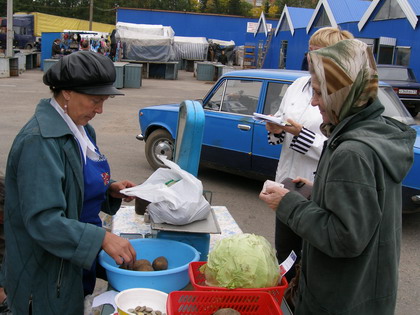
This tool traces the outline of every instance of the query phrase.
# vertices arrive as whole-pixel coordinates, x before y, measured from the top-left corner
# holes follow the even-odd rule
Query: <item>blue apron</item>
[[[97,161],[86,157],[86,162],[84,165],[84,198],[83,207],[79,221],[96,225],[97,226],[102,227],[102,222],[99,216],[102,204],[106,198],[106,192],[110,184],[110,168],[105,156],[101,154],[95,144],[96,151],[99,155],[99,159]],[[97,259],[96,259],[90,270],[83,269],[83,283],[85,296],[92,293],[94,289],[96,281],[96,277]]]

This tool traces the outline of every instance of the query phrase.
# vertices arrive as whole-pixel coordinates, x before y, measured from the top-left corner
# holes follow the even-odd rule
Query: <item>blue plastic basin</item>
[[[137,254],[137,259],[148,259],[151,263],[156,258],[160,256],[165,256],[168,261],[168,269],[161,271],[134,271],[121,269],[109,255],[102,250],[99,255],[99,262],[106,270],[109,284],[115,289],[119,291],[134,288],[149,288],[159,290],[168,293],[184,288],[189,282],[188,268],[190,262],[194,262],[199,260],[200,254],[196,249],[189,245],[181,242],[162,239],[136,239],[130,240]]]

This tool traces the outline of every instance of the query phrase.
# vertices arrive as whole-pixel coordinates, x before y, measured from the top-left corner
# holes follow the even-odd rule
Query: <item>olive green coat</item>
[[[318,314],[375,315],[394,314],[398,285],[398,272],[401,238],[401,183],[412,165],[413,159],[413,146],[416,134],[412,128],[394,120],[386,119],[379,115],[384,111],[378,100],[358,113],[347,118],[337,125],[327,143],[320,160],[315,179],[311,202],[293,191],[285,195],[276,212],[278,218],[303,238],[302,271],[299,284],[300,296],[295,312],[298,315]]]
[[[28,314],[28,302],[32,299],[33,314],[83,314],[83,305],[84,301],[82,279],[82,268],[90,269],[100,249],[105,233],[105,229],[78,221],[82,209],[84,185],[81,157],[78,144],[67,125],[48,100],[42,100],[38,105],[34,115],[16,137],[9,154],[6,171],[5,229],[6,238],[5,285],[8,296],[8,302],[14,314]],[[118,210],[121,200],[108,198],[101,211],[113,214]],[[87,130],[94,140],[95,134],[92,127],[86,126]]]

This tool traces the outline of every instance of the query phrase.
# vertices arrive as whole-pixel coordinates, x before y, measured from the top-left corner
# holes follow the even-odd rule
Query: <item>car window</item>
[[[225,112],[244,115],[252,115],[256,110],[262,85],[261,81],[233,79],[225,80],[225,83],[220,86],[207,103],[205,107],[207,109],[219,110]]]
[[[408,125],[413,125],[416,123],[412,117],[391,87],[385,87],[381,86],[378,91],[378,97],[380,101],[384,106],[385,110],[383,114],[385,116],[391,117],[404,123]]]
[[[266,96],[265,100],[263,113],[267,115],[273,115],[278,111],[279,107],[288,87],[289,87],[289,84],[281,83],[269,82],[268,84]]]
[[[204,109],[219,111],[221,106],[222,100],[223,95],[225,90],[227,80],[225,80],[217,89],[213,94],[211,98],[208,100],[206,104],[204,104]]]
[[[389,67],[391,68],[383,67],[378,67],[378,75],[380,80],[387,80],[408,81],[414,81],[415,79],[414,75],[410,70],[412,69],[402,68],[395,68]]]

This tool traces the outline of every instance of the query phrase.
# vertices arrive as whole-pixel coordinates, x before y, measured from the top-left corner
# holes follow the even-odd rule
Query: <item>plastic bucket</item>
[[[188,268],[190,262],[198,261],[200,255],[198,251],[190,245],[176,241],[160,239],[134,239],[130,241],[137,253],[137,259],[146,259],[152,262],[156,258],[160,256],[165,256],[168,261],[168,269],[160,271],[136,271],[121,269],[109,255],[102,250],[99,255],[99,262],[106,270],[108,281],[113,288],[119,291],[134,288],[149,288],[159,290],[167,293],[184,288],[189,282]]]
[[[157,290],[151,289],[130,289],[122,291],[115,296],[115,303],[119,315],[130,315],[134,313],[128,313],[128,309],[134,309],[138,306],[146,306],[151,308],[155,311],[160,311],[164,313],[166,309],[168,294]]]

